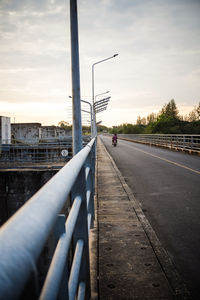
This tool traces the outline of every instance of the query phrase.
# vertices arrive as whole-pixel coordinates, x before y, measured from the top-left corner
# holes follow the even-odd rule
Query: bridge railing
[[[185,150],[193,150],[200,151],[200,135],[174,134],[123,134],[119,134],[118,137],[121,138],[135,140],[133,141],[140,142],[155,145],[164,146],[172,148],[177,148]]]
[[[0,228],[0,299],[20,299],[24,293],[31,293],[31,297],[35,295],[34,299],[75,299],[76,295],[80,299],[89,298],[90,288],[88,236],[94,217],[94,205],[93,201],[94,191],[95,151],[95,139],[93,139],[75,156],[53,177],[20,209]],[[41,253],[45,246],[50,235],[54,229],[54,236],[56,241],[51,262],[45,279],[41,287],[38,277],[37,261]],[[69,196],[70,195],[72,204],[66,220],[65,215],[59,215]],[[28,295],[24,299],[32,299]]]

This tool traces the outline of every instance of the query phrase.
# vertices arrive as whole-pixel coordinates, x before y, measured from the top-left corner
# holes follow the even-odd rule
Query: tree
[[[69,129],[72,128],[72,124],[71,126],[68,122],[64,121],[60,121],[58,124],[58,126],[65,129]]]
[[[176,134],[181,133],[182,130],[180,125],[181,121],[178,115],[178,110],[175,102],[173,98],[170,102],[164,105],[156,121],[150,124],[150,127],[152,131],[152,133],[161,133],[165,134],[169,133],[178,133]]]
[[[150,123],[156,122],[157,118],[157,115],[154,113],[150,113],[152,114],[147,115],[147,124],[152,124]]]
[[[178,114],[178,110],[175,102],[173,98],[168,104],[165,104],[161,111],[161,115],[166,115],[164,116],[169,117],[173,119],[179,119]]]
[[[138,115],[136,124],[139,125],[146,125],[146,118],[142,118],[139,116]]]
[[[199,118],[195,107],[189,114],[187,118],[188,121],[191,122],[198,121]]]
[[[196,108],[197,116],[198,116],[198,120],[200,120],[200,101],[198,105]]]
[[[196,105],[193,110],[190,112],[188,116],[186,116],[186,120],[190,122],[193,122],[200,121],[200,101],[197,107]]]

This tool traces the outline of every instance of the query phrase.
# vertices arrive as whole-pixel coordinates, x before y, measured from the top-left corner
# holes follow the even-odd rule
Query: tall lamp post
[[[94,99],[95,101],[94,96],[94,67],[98,64],[102,63],[115,57],[119,55],[117,54],[115,54],[112,56],[96,62],[92,65],[92,94],[93,108],[94,106]],[[93,120],[94,124],[93,129],[94,127],[96,132],[96,130],[95,119],[95,113],[94,116]],[[95,135],[96,133],[95,131]]]

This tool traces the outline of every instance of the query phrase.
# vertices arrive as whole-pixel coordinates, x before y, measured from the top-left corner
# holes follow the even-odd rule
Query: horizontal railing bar
[[[37,259],[56,220],[57,216],[60,212],[90,151],[95,139],[92,139],[90,143],[85,147],[73,158],[51,179],[12,217],[3,225],[0,231],[0,271],[0,293],[2,298],[7,299],[17,299],[22,291],[26,282],[34,268]]]
[[[78,240],[76,246],[74,257],[71,269],[71,271],[68,284],[69,296],[69,300],[74,300],[75,298],[76,293],[78,285],[79,274],[80,270],[82,256],[84,243],[83,240]]]
[[[77,219],[79,212],[82,200],[80,196],[77,196],[74,201],[68,217],[66,223],[65,227],[66,233],[62,234],[58,242],[48,273],[41,293],[40,300],[54,300],[58,294],[59,289],[68,254],[69,249],[72,236]]]
[[[84,300],[85,298],[85,294],[86,286],[84,282],[82,282],[79,284],[78,295],[77,300]]]

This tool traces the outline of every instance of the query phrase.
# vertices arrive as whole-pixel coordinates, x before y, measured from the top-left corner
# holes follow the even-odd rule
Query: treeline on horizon
[[[113,126],[112,128],[108,128],[105,126],[100,126],[99,129],[100,132],[107,131],[112,134],[116,133],[121,134],[200,134],[200,101],[198,106],[193,109],[189,114],[189,115],[184,117],[179,115],[179,111],[173,98],[169,103],[165,104],[161,110],[158,114],[153,113],[149,114],[146,118],[142,118],[138,116],[136,124],[125,123],[118,126]]]
[[[118,126],[109,127],[102,125],[98,125],[98,132],[107,132],[113,134],[115,133],[120,134],[200,134],[200,103],[186,116],[180,116],[177,106],[174,99],[173,99],[169,101],[169,103],[165,104],[161,110],[158,114],[154,113],[150,113],[146,118],[142,118],[138,116],[136,124],[124,123]],[[58,125],[63,128],[72,129],[72,125],[65,121],[60,121]],[[82,126],[83,134],[90,134],[90,126]]]

